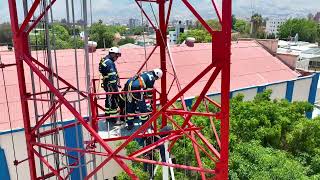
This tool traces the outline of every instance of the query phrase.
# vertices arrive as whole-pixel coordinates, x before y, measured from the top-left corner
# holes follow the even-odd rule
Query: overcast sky
[[[308,13],[315,13],[320,10],[320,0],[248,0],[233,0],[233,14],[239,17],[249,17],[252,12],[257,12],[267,17],[274,16],[286,16],[290,15],[294,16],[307,16]],[[141,18],[141,14],[134,0],[92,0],[92,17],[94,21],[101,19],[105,22],[118,21],[124,22],[131,17]],[[189,0],[205,18],[213,18],[215,17],[212,5],[210,0]],[[172,18],[180,18],[187,19],[193,17],[180,0],[174,0],[174,4],[172,14]],[[57,0],[53,10],[54,19],[66,18],[65,0]],[[8,0],[0,0],[0,23],[9,20]],[[73,0],[75,8],[75,19],[80,19],[81,15],[81,0]],[[23,15],[22,10],[22,0],[16,0],[20,19]],[[153,17],[150,4],[148,3],[144,3],[144,7],[149,13],[151,17]],[[153,7],[156,14],[158,12],[155,3]],[[88,8],[90,11],[90,0],[87,0],[88,4]],[[216,0],[219,7],[220,7],[221,0]],[[89,21],[90,23],[91,14],[89,10]],[[28,0],[29,4],[34,0]],[[71,14],[71,7],[70,12]]]

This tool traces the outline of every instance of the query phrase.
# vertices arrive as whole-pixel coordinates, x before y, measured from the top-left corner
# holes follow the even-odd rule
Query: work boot
[[[122,125],[123,122],[119,119],[121,118],[117,118],[116,123],[115,121],[115,126],[119,126]]]
[[[132,125],[129,125],[125,128],[129,131],[132,130],[134,127],[133,123]]]

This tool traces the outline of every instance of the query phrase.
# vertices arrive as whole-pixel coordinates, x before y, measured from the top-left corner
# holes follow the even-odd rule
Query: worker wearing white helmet
[[[126,83],[124,89],[126,91],[131,91],[144,89],[145,90],[149,90],[154,88],[154,84],[156,80],[160,79],[162,77],[163,73],[161,69],[154,69],[154,70],[146,72],[144,72],[129,79]],[[126,112],[129,114],[135,114],[136,110],[138,109],[140,114],[141,113],[147,113],[148,111],[147,105],[145,101],[145,97],[150,98],[152,98],[152,93],[129,93],[127,94],[126,103]],[[127,129],[130,130],[134,127],[134,121],[135,117],[131,116],[127,118]],[[138,117],[142,123],[142,124],[146,122],[150,116],[146,115],[142,115]]]
[[[119,91],[120,83],[117,69],[115,63],[116,60],[121,56],[120,49],[116,47],[113,47],[109,49],[109,53],[106,57],[102,58],[99,64],[99,70],[102,75],[103,79],[103,83],[101,85],[107,93],[108,92],[117,92]],[[119,96],[115,94],[113,95],[106,95],[105,106],[106,110],[105,112],[106,116],[112,116],[119,115],[118,107],[119,101]],[[114,118],[109,119],[111,122],[116,123],[118,119]]]

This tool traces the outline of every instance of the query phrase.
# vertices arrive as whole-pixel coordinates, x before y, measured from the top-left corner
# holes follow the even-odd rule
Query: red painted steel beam
[[[216,171],[218,171],[216,178],[219,179],[228,179],[228,169],[229,147],[229,117],[230,109],[229,111],[230,97],[230,75],[231,53],[231,36],[232,14],[232,0],[222,0],[222,22],[223,20],[222,28],[222,32],[221,36],[223,36],[223,40],[221,46],[223,50],[221,53],[223,60],[223,64],[221,76],[221,110],[222,114],[221,123],[221,127],[220,131],[221,135],[220,140],[221,138],[221,151],[220,149],[221,156],[220,161],[216,165]]]
[[[25,31],[25,30],[29,23],[37,8],[39,6],[40,0],[35,0],[32,5],[28,13],[21,26],[20,27],[19,32],[18,30],[18,35]]]
[[[50,173],[43,175],[45,176],[39,177],[38,176],[37,180],[46,179],[48,179],[56,175],[52,172]],[[68,175],[64,177],[64,179],[68,179],[68,177],[74,170],[74,168],[72,168],[68,174],[66,174]],[[63,170],[69,168],[67,167],[61,167],[63,168],[59,168],[58,172],[63,171]],[[71,166],[75,166],[79,163],[77,161],[71,164],[69,165]]]
[[[79,148],[72,148],[64,146],[55,145],[51,144],[47,144],[36,142],[37,143],[33,143],[33,145],[38,146],[44,148],[44,147],[48,147],[60,149],[65,149],[63,150],[78,152],[83,153],[98,154],[102,156],[108,156],[111,154],[107,152],[98,152],[91,150],[92,151]]]
[[[152,107],[154,107],[152,110],[152,114],[151,116],[155,115],[155,114],[157,111],[157,102],[156,93],[156,89],[154,89],[152,96]],[[157,120],[155,120],[153,126],[154,133],[158,133],[158,124]],[[151,102],[150,103],[151,105]]]
[[[217,158],[220,158],[221,156],[218,150],[208,141],[206,137],[199,132],[198,131],[194,131],[197,136],[198,134],[198,136],[200,139],[207,147]],[[192,125],[192,123],[189,124]]]
[[[46,120],[56,112],[62,104],[61,102],[55,101],[47,112],[47,114],[46,112],[40,120],[39,120],[34,128],[32,128],[31,134],[33,134],[44,124]],[[67,91],[62,94],[64,97],[65,95],[67,92]]]
[[[44,70],[58,79],[67,86],[74,90],[78,90],[78,89],[64,79],[60,76],[55,73],[50,69],[38,61],[29,54],[24,54],[28,57],[25,58],[28,58],[32,60],[32,62],[39,66]],[[79,92],[79,94],[84,97],[87,97],[87,95],[80,91]]]
[[[166,57],[167,37],[166,35],[167,31],[166,22],[165,17],[166,19],[165,12],[165,6],[166,0],[158,0],[159,12],[159,30],[156,35],[157,41],[157,43],[160,47],[160,67],[163,73],[162,77],[161,78],[161,87],[160,104],[162,107],[168,102],[167,91],[167,76]],[[165,116],[163,113],[161,117],[162,121],[161,126],[163,127],[167,125],[167,121]]]
[[[217,6],[214,0],[212,0],[212,3],[214,8],[219,21],[222,26],[222,21],[219,11],[218,12]]]
[[[169,115],[182,115],[180,116],[188,115],[199,116],[212,117],[216,117],[220,115],[219,113],[210,113],[196,112],[181,110],[168,110],[165,112]]]
[[[98,123],[98,108],[96,106],[97,102],[97,98],[95,97],[91,94],[89,94],[89,98],[90,106],[92,111],[91,112],[92,117],[91,121],[91,125],[96,132],[100,131],[99,130]],[[94,87],[94,91],[95,93],[95,89]]]
[[[176,81],[176,77],[174,77],[174,78],[170,84],[167,94],[169,94],[170,93],[175,81]]]
[[[191,110],[191,112],[195,112],[202,101],[202,100],[206,94],[216,78],[220,72],[221,68],[220,67],[216,67],[210,78],[197,99]],[[193,115],[188,115],[188,117],[187,115],[183,124],[182,123],[182,128],[184,128],[189,122],[192,116]],[[169,148],[170,149],[172,148],[175,142],[174,140],[170,145]]]
[[[148,2],[157,2],[157,0],[137,0],[135,1]]]
[[[206,99],[212,104],[221,109],[221,104],[218,103],[207,96],[205,96],[205,100]]]
[[[108,95],[123,94],[131,93],[146,92],[153,92],[153,89],[150,90],[146,89],[142,89],[140,90],[125,91],[114,92],[110,92],[96,93],[92,93],[90,94],[98,96],[101,95]]]
[[[180,130],[174,130],[170,131],[160,132],[152,133],[148,133],[136,135],[138,136],[135,138],[141,138],[154,136],[158,135],[162,135],[177,134],[182,133],[182,131]],[[121,136],[119,137],[110,138],[102,139],[106,142],[122,140],[128,139],[131,136]],[[191,131],[198,131],[202,129],[198,127],[190,127],[192,128],[187,128],[183,130],[190,132]],[[84,141],[85,144],[89,144],[94,143],[94,141]]]
[[[97,140],[106,151],[110,153],[112,152],[112,150],[103,140],[95,131],[83,118],[76,110],[64,97],[51,83],[32,62],[32,59],[29,58],[29,56],[25,56],[24,62],[26,62],[29,66],[32,71],[43,81],[52,92],[64,105],[75,117],[85,128],[93,137],[93,138]],[[114,157],[110,157],[112,158],[128,173],[130,177],[135,178],[136,178],[136,176],[128,166],[120,159]],[[94,169],[85,179],[89,179],[93,174],[97,172],[98,169]]]
[[[199,150],[195,143],[192,143],[195,154],[195,157],[197,161],[199,168],[201,168],[202,170],[203,167],[201,159],[199,152]],[[203,180],[205,180],[206,179],[205,174],[204,172],[200,172],[201,178]],[[190,133],[192,138],[195,139],[194,132],[192,132]]]
[[[211,126],[216,139],[217,143],[220,149],[221,147],[221,142],[219,136],[215,127],[215,125],[213,121],[213,118],[211,117],[209,117]],[[208,104],[207,104],[206,100],[202,101],[204,102],[207,112],[209,112]]]
[[[28,94],[29,97],[40,95],[52,93],[49,91],[42,91],[44,92],[40,92],[32,94]],[[69,89],[67,91],[71,88],[69,87],[65,87],[57,89],[60,91],[60,90]]]
[[[31,131],[30,118],[28,103],[26,99],[27,95],[24,70],[23,63],[23,54],[29,52],[27,41],[27,36],[24,34],[17,36],[19,29],[19,21],[17,15],[17,10],[16,1],[12,0],[8,0],[9,9],[11,24],[12,36],[15,52],[16,65],[19,88],[19,90],[23,120],[25,132],[26,143],[28,159],[30,176],[31,180],[36,179],[37,175],[36,176],[36,171],[35,158],[32,145],[28,142],[34,142],[37,140],[32,136],[30,132]]]
[[[56,103],[56,101],[50,108],[38,122],[34,128],[32,128],[31,133],[32,134],[33,134],[48,120],[50,116],[54,114],[56,111],[57,110],[59,109],[62,104],[61,102]]]
[[[149,17],[146,13],[143,8],[138,2],[138,0],[135,0],[136,4],[137,4],[141,11],[145,16],[155,31],[157,31],[158,28],[156,27],[155,26]]]
[[[183,165],[177,164],[172,164],[164,162],[162,162],[151,160],[139,158],[129,157],[124,156],[120,155],[116,155],[116,157],[117,157],[128,160],[140,162],[151,164],[155,164],[158,165],[171,167],[176,168],[184,169],[194,171],[203,172],[213,174],[217,173],[215,171],[215,170],[206,169],[197,167]]]
[[[165,24],[166,28],[167,29],[168,29],[169,21],[172,7],[173,1],[174,0],[170,0],[169,3],[167,14],[166,21],[166,26]]]
[[[201,16],[188,1],[189,0],[182,0],[182,1],[189,9],[196,17],[206,30],[211,34],[213,34],[213,30],[212,29]]]
[[[56,1],[57,0],[52,0],[49,4],[40,15],[33,23],[28,29],[26,33],[27,34],[29,34],[37,25],[41,20],[43,17],[51,7]]]
[[[173,98],[164,106],[156,113],[146,122],[138,129],[124,142],[111,154],[111,156],[104,160],[96,169],[101,169],[107,162],[111,160],[111,157],[115,156],[118,153],[125,147],[134,139],[135,139],[138,134],[146,130],[153,122],[154,121],[169,107],[183,94],[191,88],[193,84],[194,84],[197,82],[205,75],[214,67],[214,64],[211,64],[206,68],[195,78],[183,89]]]
[[[149,151],[154,149],[159,146],[164,144],[166,141],[170,141],[177,138],[177,137],[181,137],[181,135],[180,134],[177,134],[173,135],[161,138],[161,139],[149,145],[145,146],[142,148],[130,154],[129,157],[136,157],[141,155]]]
[[[147,58],[141,66],[137,72],[138,75],[142,70],[143,68],[149,60],[155,51],[157,49],[158,45],[155,45],[153,49],[150,53]]]
[[[36,101],[49,102],[53,101],[52,100],[40,98],[27,98],[27,100]]]
[[[58,171],[52,167],[48,161],[35,150],[33,149],[34,154],[38,157],[40,161],[41,161],[54,173],[56,177],[58,177],[59,180],[63,180],[63,179],[60,175]]]
[[[60,151],[56,150],[55,149],[44,146],[40,146],[39,144],[39,147],[43,148],[50,151],[61,154],[68,157],[73,159],[75,160],[79,159],[77,157],[70,155]]]
[[[35,135],[36,137],[40,136],[38,137],[42,137],[54,134],[55,133],[58,131],[73,127],[81,124],[78,122],[74,122],[76,123],[67,124],[69,125],[62,125],[64,126],[54,128],[41,132],[40,133]]]
[[[212,161],[216,162],[217,160],[217,159],[213,157],[198,143],[196,139],[191,137],[188,132],[184,131],[183,128],[178,125],[171,117],[167,116],[167,117],[171,122],[175,126],[185,134],[192,142],[193,143],[203,151]],[[214,155],[218,158],[219,158],[218,154],[214,153]]]

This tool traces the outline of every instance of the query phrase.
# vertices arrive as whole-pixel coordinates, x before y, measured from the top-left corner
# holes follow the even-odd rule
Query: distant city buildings
[[[280,56],[280,59],[286,64],[292,64],[289,66],[293,69],[301,69],[305,71],[312,71],[314,70],[319,71],[320,69],[320,49],[317,44],[307,42],[297,41],[284,41],[280,40],[278,43],[277,56]]]
[[[185,32],[185,30],[186,32],[189,26],[190,28],[193,24],[193,21],[191,20],[186,20],[185,23],[182,23],[182,21],[177,21],[179,22],[175,23],[174,27],[175,31],[169,31],[169,40],[170,44],[176,44],[178,41],[180,34]]]
[[[287,18],[270,18],[266,23],[266,33],[269,35],[273,34],[277,36],[279,28],[279,27],[287,21]]]
[[[169,31],[169,40],[170,44],[176,44],[177,42],[177,38],[176,31]]]
[[[320,22],[320,12],[317,12],[315,16],[314,15],[314,20],[318,22],[319,24]]]
[[[190,27],[194,26],[194,21],[192,20],[186,20],[185,23],[186,28],[190,28]]]
[[[139,19],[131,18],[130,18],[128,23],[128,27],[130,28],[134,28],[138,26],[140,26],[140,22]]]

